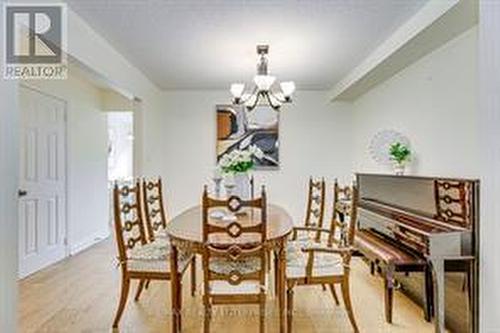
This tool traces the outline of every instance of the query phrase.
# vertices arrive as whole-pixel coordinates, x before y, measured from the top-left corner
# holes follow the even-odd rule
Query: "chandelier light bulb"
[[[243,83],[235,83],[231,85],[230,91],[234,98],[241,98],[244,90],[245,86]]]
[[[287,98],[288,98],[292,95],[296,88],[295,85],[296,84],[292,81],[288,81],[286,82],[282,82],[280,85],[282,91],[284,96]]]

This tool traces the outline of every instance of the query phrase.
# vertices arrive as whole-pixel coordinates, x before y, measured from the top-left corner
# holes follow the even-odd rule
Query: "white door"
[[[21,113],[20,122],[21,131],[20,144],[20,169],[19,210],[19,274],[21,278],[60,260],[66,256],[66,190],[65,122],[66,102],[25,87],[20,87],[19,100]]]

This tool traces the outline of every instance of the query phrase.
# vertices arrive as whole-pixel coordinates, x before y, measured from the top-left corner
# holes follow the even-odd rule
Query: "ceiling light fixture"
[[[295,84],[293,81],[283,82],[279,84],[280,88],[272,89],[272,88],[277,78],[268,74],[268,61],[267,57],[269,49],[269,45],[257,45],[257,52],[259,59],[257,66],[257,74],[254,78],[254,85],[249,92],[245,92],[245,83],[233,83],[231,86],[230,91],[233,96],[233,103],[237,105],[245,105],[248,110],[254,109],[262,100],[266,100],[269,105],[275,110],[279,110],[282,104],[292,102],[292,95],[295,90]]]

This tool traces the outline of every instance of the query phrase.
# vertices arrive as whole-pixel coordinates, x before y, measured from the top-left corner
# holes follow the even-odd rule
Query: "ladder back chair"
[[[140,183],[138,180],[134,182],[120,183],[115,182],[113,190],[114,216],[115,237],[117,243],[119,264],[122,273],[122,277],[120,297],[118,306],[113,323],[113,328],[117,328],[127,302],[130,286],[132,280],[137,280],[139,283],[135,298],[138,301],[146,282],[150,280],[171,280],[168,248],[156,246],[154,243],[148,243],[145,228],[142,217],[142,208],[140,196]],[[186,269],[191,259],[190,255],[184,254],[179,256],[178,271],[182,274]]]
[[[325,208],[326,194],[326,185],[324,178],[315,181],[311,176],[308,183],[308,196],[306,210],[305,222],[303,226],[296,226],[294,227],[289,241],[287,247],[292,247],[296,246],[295,242],[303,243],[304,245],[319,242],[323,240],[323,233],[329,229],[323,229],[324,212]],[[278,261],[275,255],[274,267],[275,265],[275,281],[278,279],[277,274]],[[275,285],[275,290],[277,293],[277,285]]]
[[[320,244],[330,247],[335,246],[347,246],[348,221],[350,210],[350,203],[352,199],[352,190],[350,186],[341,187],[339,184],[337,179],[335,179],[333,189],[333,197],[332,212],[330,224],[330,228],[312,227],[295,227],[292,233],[292,238],[287,247],[292,251],[297,247],[305,247],[316,246]],[[316,232],[316,234],[320,234],[320,236],[313,239],[309,238],[301,238],[297,236],[301,232]],[[340,304],[334,285],[330,285],[330,290],[337,306]],[[323,290],[326,290],[326,285],[323,285]]]
[[[163,189],[163,185],[161,177],[154,179],[142,179],[142,196],[145,219],[149,242],[165,248],[169,251],[171,246],[169,238],[166,229],[168,221],[164,204]],[[191,262],[191,295],[194,295],[196,290],[196,257],[193,255]],[[149,279],[146,283],[146,289],[149,285]]]
[[[204,294],[203,299],[205,309],[204,328],[205,333],[209,333],[213,305],[232,304],[255,304],[259,305],[260,320],[259,325],[260,332],[264,332],[265,321],[266,283],[266,266],[267,250],[264,243],[267,235],[267,207],[265,190],[262,186],[261,197],[248,200],[243,200],[236,196],[232,196],[225,200],[209,198],[206,186],[203,193],[202,206],[203,234],[204,247],[203,252]],[[227,221],[210,218],[210,213],[212,208],[223,209],[230,213],[231,218]]]
[[[287,332],[291,332],[292,328],[293,298],[295,287],[301,285],[328,285],[332,291],[333,295],[335,299],[334,284],[340,284],[344,302],[350,322],[355,332],[359,332],[355,319],[350,296],[349,276],[350,272],[350,263],[353,250],[352,246],[354,238],[355,227],[357,219],[357,210],[358,194],[356,186],[354,184],[350,192],[350,199],[349,204],[345,203],[342,209],[348,216],[346,220],[348,224],[347,228],[345,244],[336,245],[332,242],[322,243],[312,246],[304,246],[297,242],[295,247],[287,247],[287,254],[286,284],[287,290]]]
[[[323,225],[325,205],[326,190],[325,181],[323,178],[320,180],[315,180],[311,177],[309,180],[307,205],[304,225],[295,227],[292,236],[292,241],[298,241],[296,240],[304,241],[313,240],[320,241],[322,235],[320,230],[322,229]]]
[[[332,212],[330,224],[330,228],[325,228],[321,225],[316,226],[312,225],[306,226],[300,226],[294,227],[290,241],[303,243],[303,245],[319,243],[324,243],[330,246],[333,244],[338,244],[346,241],[346,236],[347,232],[346,227],[346,220],[349,215],[350,204],[352,196],[352,191],[350,186],[342,187],[338,184],[337,178],[335,179],[333,191],[333,197]],[[315,237],[305,237],[300,235],[301,233],[305,233],[309,235],[313,234]]]
[[[339,246],[346,247],[349,242],[348,238],[349,232],[349,223],[353,188],[349,186],[341,187],[336,178],[334,184],[331,224],[328,239],[328,246],[336,245]]]
[[[150,242],[161,240],[167,245],[169,245],[168,236],[165,231],[167,224],[166,212],[164,207],[162,179],[159,177],[156,179],[142,179],[142,191],[143,205],[145,213],[145,217],[148,236]]]

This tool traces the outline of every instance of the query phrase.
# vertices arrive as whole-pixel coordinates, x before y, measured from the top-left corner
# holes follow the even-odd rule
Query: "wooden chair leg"
[[[145,285],[145,286],[146,291],[149,287],[151,280],[149,279],[147,279]]]
[[[259,329],[260,333],[264,333],[265,331],[266,308],[266,297],[265,293],[261,293],[260,295],[260,299],[259,318]]]
[[[274,271],[275,291],[275,295],[278,295],[279,289],[280,278],[279,277],[279,262],[277,253],[274,253]]]
[[[359,331],[355,318],[350,296],[350,292],[349,279],[348,280],[347,276],[341,284],[342,294],[344,302],[348,315],[350,321],[353,328],[356,333],[359,332]]]
[[[126,305],[127,300],[130,287],[130,280],[128,277],[124,276],[122,278],[122,282],[120,296],[119,304],[117,309],[113,323],[113,328],[117,328],[122,315]]]
[[[182,291],[183,289],[182,282],[181,280],[179,281],[178,298],[178,312],[179,310],[178,317],[178,332],[181,332],[182,330],[182,315],[181,317],[182,309]],[[183,277],[178,277],[181,279]]]
[[[336,305],[339,306],[340,303],[339,302],[338,295],[337,297],[336,291],[334,285],[335,284],[329,284],[329,287],[333,297]]]
[[[288,288],[287,291],[287,333],[291,333],[292,332],[293,312],[293,299],[294,293],[293,288]]]
[[[134,300],[135,302],[139,301],[140,295],[141,295],[145,285],[146,281],[145,279],[141,279],[139,282],[136,293]]]
[[[393,286],[392,277],[385,276],[384,281],[384,303],[386,323],[392,323],[393,303]]]
[[[321,284],[322,286],[322,290],[325,291],[327,290],[326,285],[327,284]]]
[[[375,263],[372,261],[370,261],[370,274],[373,275],[375,274]]]
[[[196,257],[193,257],[191,264],[191,296],[195,296],[196,290]]]
[[[205,309],[204,318],[204,333],[209,333],[210,331],[210,322],[212,314],[211,311],[212,311],[211,306],[209,303],[209,301],[208,296],[204,296],[204,311]]]

